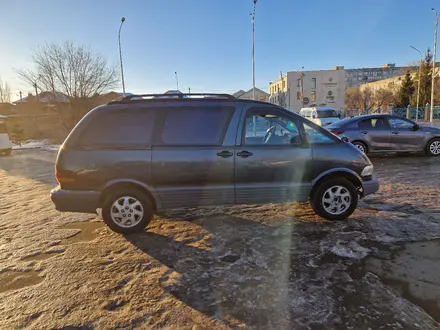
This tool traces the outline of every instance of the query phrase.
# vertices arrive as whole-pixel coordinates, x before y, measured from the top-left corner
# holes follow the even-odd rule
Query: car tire
[[[338,178],[333,178],[324,181],[314,188],[314,191],[310,199],[310,204],[315,213],[327,220],[345,220],[353,213],[357,206],[359,197],[356,187],[352,182],[342,177]]]
[[[427,143],[426,150],[427,155],[432,156],[440,156],[440,138],[435,138],[431,140]]]
[[[109,228],[118,233],[126,234],[140,232],[148,225],[153,217],[153,209],[152,204],[148,196],[143,192],[137,189],[129,189],[125,188],[125,189],[110,193],[105,199],[102,209],[102,216],[104,221],[108,226]]]
[[[351,143],[362,152],[367,155],[368,149],[365,143],[359,141],[355,141]]]

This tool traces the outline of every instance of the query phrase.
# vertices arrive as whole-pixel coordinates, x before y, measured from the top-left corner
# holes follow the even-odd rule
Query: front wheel
[[[105,200],[102,210],[102,216],[104,221],[113,231],[125,234],[139,232],[143,230],[150,222],[153,216],[153,209],[150,201],[147,195],[140,190],[132,189],[123,189],[123,190],[110,194]]]
[[[440,139],[437,138],[430,140],[426,148],[426,151],[429,156],[439,156],[440,154]]]
[[[345,220],[353,213],[357,206],[359,198],[356,187],[353,183],[346,179],[341,177],[342,178],[335,178],[326,180],[312,189],[315,189],[311,197],[310,202],[312,209],[321,217],[327,220]]]

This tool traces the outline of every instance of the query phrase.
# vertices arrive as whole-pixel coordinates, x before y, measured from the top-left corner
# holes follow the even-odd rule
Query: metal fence
[[[392,113],[399,116],[407,118],[407,112],[408,108],[406,107],[404,108],[393,108]],[[425,118],[425,107],[420,107],[419,106],[417,119],[420,120],[424,120]],[[415,107],[409,107],[410,114],[409,119],[415,120],[416,118],[417,108]],[[434,106],[433,119],[440,119],[440,106]]]

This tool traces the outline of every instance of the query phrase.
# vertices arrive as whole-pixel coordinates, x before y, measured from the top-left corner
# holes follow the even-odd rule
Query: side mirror
[[[342,116],[341,114],[338,114],[338,115],[339,120]]]
[[[312,115],[312,118],[315,119],[317,117],[314,115]]]
[[[342,138],[341,138],[343,142],[348,143],[350,142],[348,138],[346,136],[342,136]]]
[[[420,129],[420,126],[417,124],[416,123],[413,127],[413,130],[416,131]]]
[[[290,139],[290,144],[293,146],[297,147],[301,146],[301,140],[300,136],[295,136]]]

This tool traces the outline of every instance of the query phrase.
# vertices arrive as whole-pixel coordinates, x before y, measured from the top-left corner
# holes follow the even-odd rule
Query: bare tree
[[[391,90],[383,88],[378,88],[380,89],[376,89],[373,93],[373,102],[375,107],[382,113],[382,109],[387,108],[389,104],[393,103],[395,99],[395,95]]]
[[[371,89],[367,87],[367,88],[360,89],[359,87],[351,87],[346,90],[345,94],[345,98],[346,108],[358,114],[363,113],[369,113],[374,106],[373,93]]]
[[[118,77],[118,72],[115,65],[110,65],[107,60],[100,55],[94,53],[86,47],[81,45],[77,45],[71,42],[66,42],[62,44],[52,43],[46,43],[35,51],[31,58],[35,68],[32,70],[17,70],[17,72],[23,80],[41,91],[51,91],[54,98],[53,102],[65,101],[66,97],[69,104],[68,110],[62,107],[57,107],[62,119],[64,126],[69,131],[85,113],[88,100],[93,96],[110,90],[117,85]]]
[[[11,93],[9,84],[6,82],[2,82],[1,78],[0,80],[0,102],[11,102]]]

